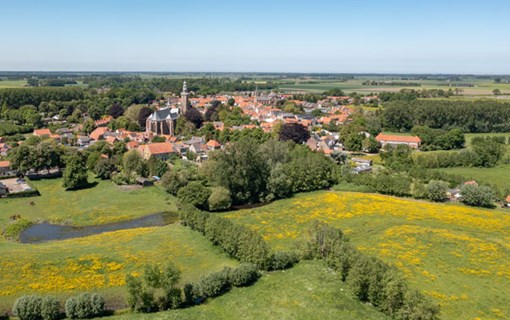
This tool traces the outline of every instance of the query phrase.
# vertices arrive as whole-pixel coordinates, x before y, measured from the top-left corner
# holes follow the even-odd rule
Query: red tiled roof
[[[51,136],[51,131],[48,129],[36,129],[35,131],[34,129],[33,135],[38,136],[43,136],[48,135],[46,136]]]
[[[108,130],[108,128],[106,127],[98,127],[89,135],[91,139],[96,140],[96,141],[100,139]]]
[[[175,152],[172,144],[167,142],[164,142],[160,143],[154,143],[146,145],[149,154],[152,155],[160,154],[171,153]]]
[[[128,150],[136,148],[140,145],[139,144],[137,141],[131,141],[127,143],[126,146],[126,147]]]
[[[0,167],[2,168],[6,168],[10,167],[10,161],[0,161]]]
[[[506,202],[510,203],[510,195],[508,195],[505,200],[506,200]]]
[[[221,145],[218,141],[214,140],[209,140],[206,145],[210,147],[216,148],[217,147],[221,147]]]
[[[415,136],[409,136],[391,135],[380,133],[376,138],[376,140],[380,142],[383,141],[397,142],[416,143],[421,143],[421,139],[419,137]]]

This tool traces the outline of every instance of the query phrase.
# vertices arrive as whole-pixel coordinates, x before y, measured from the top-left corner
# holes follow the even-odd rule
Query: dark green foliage
[[[271,256],[269,246],[258,233],[247,227],[236,224],[230,220],[203,212],[188,205],[181,208],[180,218],[182,219],[183,224],[189,226],[194,230],[198,231],[205,235],[212,243],[219,246],[226,252],[233,257],[243,262],[255,264],[260,268],[269,268]]]
[[[0,105],[6,104],[8,107],[17,108],[23,105],[30,105],[39,106],[41,102],[60,101],[67,101],[83,99],[84,95],[84,91],[80,88],[76,87],[56,88],[47,88],[42,87],[38,88],[26,88],[4,89],[0,90]]]
[[[32,295],[24,296],[17,299],[14,305],[12,310],[13,314],[17,316],[21,320],[37,320],[42,319],[41,312],[41,307],[42,301],[41,297]]]
[[[84,319],[103,316],[105,309],[105,302],[104,297],[100,294],[94,294],[84,293],[76,297],[72,297],[67,300],[65,304],[65,308],[66,316],[71,319]]]
[[[299,256],[296,252],[288,251],[276,251],[272,256],[271,261],[270,270],[282,270],[287,269],[292,267],[297,263],[300,261]]]
[[[196,109],[194,108],[189,108],[184,115],[184,116],[186,119],[188,121],[194,124],[195,128],[199,129],[201,127],[204,120],[201,113]]]
[[[202,297],[207,298],[220,296],[230,290],[231,285],[229,281],[229,269],[224,269],[224,270],[210,274],[201,278],[198,283],[199,292]]]
[[[408,290],[405,294],[404,298],[404,302],[401,309],[396,313],[395,318],[403,320],[435,320],[439,319],[439,307],[431,303],[424,295],[417,291],[413,290]]]
[[[89,183],[87,182],[88,176],[86,166],[86,159],[79,151],[67,157],[66,162],[66,167],[63,174],[63,187],[67,189],[77,189],[85,186]]]
[[[188,184],[180,189],[177,193],[177,197],[182,203],[186,203],[194,205],[198,208],[206,210],[208,209],[208,205],[207,201],[211,194],[211,189],[203,185],[203,183],[197,181],[193,181]]]
[[[481,167],[494,167],[502,158],[505,152],[504,144],[505,142],[503,137],[474,137],[471,142],[471,147],[473,151],[477,154],[477,162],[473,165]]]
[[[210,167],[212,181],[229,190],[234,204],[240,204],[250,202],[258,202],[265,197],[267,190],[267,181],[269,168],[258,149],[257,141],[250,139],[246,139],[231,144],[227,146],[224,152],[218,152],[211,154]]]
[[[242,263],[235,269],[229,270],[228,277],[231,285],[237,287],[247,286],[257,281],[260,276],[260,274],[256,265],[249,263]]]
[[[384,126],[389,129],[396,131],[409,131],[413,127],[417,125],[427,126],[431,128],[447,130],[458,128],[467,133],[502,132],[506,132],[510,131],[510,103],[506,103],[493,100],[464,101],[442,100],[415,100],[410,102],[406,101],[397,101],[385,104],[385,108],[382,114]]]
[[[396,147],[389,145],[387,145],[384,150],[381,154],[381,158],[384,162],[386,168],[393,169],[393,170],[402,171],[408,169],[413,165],[413,161],[411,157],[412,150],[409,146],[405,145],[397,145]]]
[[[411,132],[419,137],[422,141],[420,149],[424,151],[435,150],[442,150],[459,149],[464,147],[465,139],[464,134],[461,129],[455,128],[449,131],[444,130],[440,129],[432,129],[427,126],[416,126],[411,129]]]
[[[142,278],[136,278],[131,275],[126,276],[126,282],[128,294],[126,301],[130,308],[134,311],[148,313],[179,308],[182,304],[182,290],[176,286],[181,276],[181,272],[171,262],[162,269],[156,265],[146,265]]]
[[[493,191],[490,187],[486,186],[481,186],[466,184],[461,189],[461,201],[466,204],[472,206],[480,207],[493,208],[494,204],[495,195]]]
[[[369,187],[373,190],[380,193],[385,194],[399,196],[411,196],[411,187],[412,179],[409,175],[405,173],[386,171],[382,171],[377,173],[371,174],[363,174],[353,177],[353,181],[357,184],[365,185]]]

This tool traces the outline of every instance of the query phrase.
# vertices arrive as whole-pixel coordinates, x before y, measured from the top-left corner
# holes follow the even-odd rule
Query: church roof
[[[149,116],[149,120],[157,121],[172,120],[177,119],[179,115],[178,110],[179,109],[164,108],[163,109],[157,110],[152,114]]]

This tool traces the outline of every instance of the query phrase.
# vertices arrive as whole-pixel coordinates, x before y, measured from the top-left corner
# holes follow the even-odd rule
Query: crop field
[[[358,78],[345,81],[325,80],[305,80],[299,79],[291,80],[287,79],[278,87],[283,91],[299,91],[319,93],[331,89],[339,88],[348,94],[352,92],[365,93],[373,93],[385,91],[392,92],[397,92],[404,88],[417,90],[426,89],[441,89],[446,91],[451,88],[453,90],[457,87],[453,86],[450,87],[448,82],[444,81],[430,80],[408,80],[410,81],[392,80],[395,82],[415,82],[421,84],[421,86],[392,86],[386,85],[374,86],[361,84],[368,79],[362,78]],[[510,94],[510,84],[506,83],[497,84],[490,80],[479,80],[471,79],[459,81],[463,83],[471,83],[475,87],[459,87],[464,95],[469,96],[493,96],[493,89],[499,89],[504,94]],[[388,79],[387,81],[393,81]]]
[[[275,249],[292,248],[299,239],[303,238],[310,223],[315,220],[320,220],[342,229],[359,249],[376,256],[396,266],[405,274],[410,284],[440,303],[444,319],[508,319],[510,315],[510,211],[477,209],[455,204],[437,204],[373,194],[322,191],[299,195],[292,199],[282,200],[263,207],[226,213],[223,215],[258,230]]]
[[[28,83],[24,80],[1,80],[0,83],[0,89],[5,88],[20,88],[27,84]]]
[[[163,264],[167,261],[173,261],[181,271],[183,283],[198,280],[201,275],[220,270],[225,266],[236,266],[238,262],[226,256],[219,248],[213,246],[208,240],[187,228],[176,224],[163,227],[145,228],[118,231],[81,238],[28,245],[4,241],[0,243],[0,275],[0,314],[11,309],[15,299],[24,294],[51,294],[63,298],[83,292],[101,292],[105,294],[109,304],[124,307],[124,295],[125,275],[130,274],[140,274],[145,264],[156,262]]]
[[[150,214],[166,211],[176,211],[175,198],[157,186],[141,189],[131,190],[117,186],[110,181],[95,180],[96,185],[90,188],[76,191],[66,191],[62,186],[62,179],[47,179],[31,182],[39,191],[41,196],[28,198],[6,199],[0,199],[0,226],[4,226],[9,220],[9,216],[19,214],[24,218],[33,221],[48,221],[78,226],[101,224],[128,220]],[[30,206],[30,202],[34,202],[34,206]]]
[[[362,319],[371,320],[382,319],[388,319],[385,315],[378,312],[372,307],[358,302],[349,292],[345,284],[341,282],[338,276],[317,262],[303,262],[288,270],[273,272],[262,276],[257,283],[249,287],[243,288],[236,288],[221,297],[215,298],[202,305],[190,308],[148,315],[130,314],[114,317],[115,320],[132,319],[146,319],[150,320],[165,319],[194,319],[235,319],[276,319],[280,320],[291,319],[337,319],[341,320]]]

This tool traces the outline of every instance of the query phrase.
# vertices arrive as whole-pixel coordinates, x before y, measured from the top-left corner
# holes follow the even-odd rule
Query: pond
[[[19,243],[37,243],[55,240],[60,240],[83,237],[114,231],[139,228],[161,226],[167,225],[175,222],[179,218],[177,213],[164,212],[154,214],[131,220],[102,225],[80,227],[66,226],[47,223],[43,223],[35,224],[24,230],[19,234]]]

